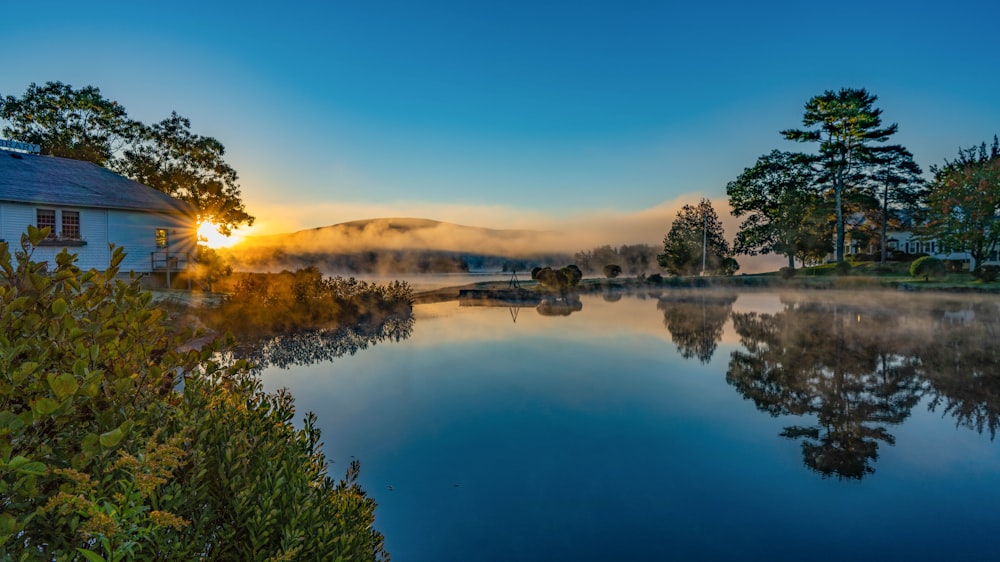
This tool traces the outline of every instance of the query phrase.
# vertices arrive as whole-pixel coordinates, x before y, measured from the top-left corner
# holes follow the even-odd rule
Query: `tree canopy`
[[[952,251],[966,251],[972,256],[974,269],[979,270],[987,257],[996,250],[1000,236],[1000,145],[996,136],[989,149],[984,142],[980,146],[959,150],[958,158],[953,161],[946,161],[944,166],[931,168],[934,180],[924,197],[925,219],[924,236],[937,238],[939,242]]]
[[[39,144],[43,154],[93,162],[189,203],[197,209],[200,221],[216,223],[219,232],[227,236],[238,226],[253,224],[254,218],[247,211],[242,200],[235,170],[224,160],[225,148],[217,139],[192,133],[190,121],[174,112],[166,119],[150,126],[129,118],[124,107],[116,101],[105,98],[98,87],[88,86],[77,89],[61,82],[47,82],[43,87],[32,82],[21,97],[9,96],[0,99],[0,117],[8,123],[1,132],[8,138]]]
[[[722,225],[709,199],[702,199],[698,205],[685,205],[679,212],[664,240],[663,253],[657,256],[660,265],[674,275],[694,275],[700,272],[718,272],[722,270],[723,262],[730,254],[729,246],[724,237]]]
[[[878,195],[880,206],[879,213],[881,262],[884,266],[887,261],[887,231],[893,210],[912,210],[917,207],[922,188],[925,182],[921,176],[922,170],[914,161],[911,153],[900,145],[891,145],[873,149],[873,170],[870,178],[873,189]]]
[[[744,218],[734,243],[734,253],[750,255],[776,253],[787,255],[790,268],[794,268],[794,258],[806,259],[830,251],[830,239],[824,215],[824,202],[816,187],[816,174],[805,155],[776,151],[760,157],[752,168],[748,168],[726,187],[733,215]]]
[[[834,197],[836,224],[836,260],[843,263],[845,237],[844,196],[859,191],[863,185],[868,166],[875,160],[872,150],[874,143],[884,143],[897,132],[898,126],[893,124],[883,128],[881,118],[882,111],[874,106],[878,97],[862,89],[845,88],[838,92],[828,91],[812,98],[806,103],[803,124],[807,129],[792,129],[781,131],[784,138],[795,141],[819,143],[819,155],[814,159],[823,172],[822,180],[829,185]]]
[[[115,101],[106,99],[98,88],[91,86],[75,89],[70,85],[56,81],[40,86],[32,82],[21,97],[9,96],[0,99],[0,117],[9,123],[1,130],[5,137],[40,145],[43,154],[93,162],[101,166],[107,166],[115,156],[116,152],[137,135],[142,125],[129,119],[124,107]]]
[[[253,225],[254,217],[248,214],[242,201],[236,172],[223,158],[226,148],[215,138],[195,134],[191,131],[189,120],[173,112],[170,117],[143,129],[138,141],[124,152],[115,167],[128,177],[191,204],[198,210],[199,221],[215,223],[219,232],[227,236],[239,225]]]

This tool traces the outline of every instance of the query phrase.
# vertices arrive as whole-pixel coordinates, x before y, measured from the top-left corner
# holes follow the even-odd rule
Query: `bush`
[[[796,269],[787,266],[779,269],[779,274],[782,279],[789,279],[793,278],[796,274]]]
[[[532,279],[538,281],[541,286],[548,289],[563,292],[576,286],[582,278],[582,271],[575,265],[571,265],[557,270],[547,267],[543,268],[537,267],[532,270]]]
[[[727,276],[731,276],[740,269],[739,264],[737,260],[731,257],[727,257],[722,260],[721,267],[723,274]]]
[[[622,267],[616,264],[608,264],[603,267],[603,272],[606,278],[614,278],[618,276],[622,273]]]
[[[375,503],[356,485],[356,463],[339,483],[329,478],[313,416],[308,415],[301,431],[292,424],[293,402],[288,393],[265,394],[242,360],[223,368],[215,360],[219,347],[213,344],[200,351],[178,351],[195,333],[171,328],[164,313],[151,305],[151,294],[141,291],[137,281],[116,278],[125,252],[115,248],[107,272],[82,271],[74,265],[76,257],[61,251],[49,273],[44,263],[30,261],[33,249],[47,232],[30,226],[13,260],[7,244],[0,243],[0,429],[0,550],[12,560],[73,560],[80,553],[89,560],[157,559],[194,560],[334,559],[373,560],[384,558],[381,535],[372,529]]]
[[[994,282],[1000,275],[1000,266],[991,265],[987,265],[979,268],[976,273],[977,278],[984,282]]]
[[[945,275],[946,269],[944,262],[931,256],[925,256],[917,259],[911,263],[909,271],[911,278],[923,277],[925,282],[931,277],[940,278]]]
[[[852,266],[848,261],[844,261],[842,262],[838,262],[834,267],[834,272],[838,275],[847,275],[851,273]]]

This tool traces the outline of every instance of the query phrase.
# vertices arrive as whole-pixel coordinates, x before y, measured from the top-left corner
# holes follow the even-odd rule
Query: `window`
[[[63,238],[76,240],[81,238],[80,223],[80,216],[78,211],[64,211],[61,212],[62,224],[61,237]]]
[[[156,229],[155,234],[155,240],[157,248],[164,248],[168,247],[168,234],[167,229]]]
[[[41,228],[50,228],[50,233],[45,245],[60,245],[81,246],[86,244],[81,235],[81,219],[79,211],[48,209],[36,209],[36,227]]]
[[[51,209],[36,209],[36,225],[39,229],[48,227],[50,231],[49,237],[53,238],[57,236],[56,219],[56,211]]]

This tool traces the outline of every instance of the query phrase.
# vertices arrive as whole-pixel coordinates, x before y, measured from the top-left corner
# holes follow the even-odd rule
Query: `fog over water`
[[[732,292],[663,290],[632,295],[584,295],[566,315],[551,316],[541,307],[480,307],[451,302],[415,306],[413,324],[354,353],[289,362],[262,371],[266,388],[290,387],[300,410],[317,412],[334,476],[353,458],[361,459],[361,481],[379,503],[376,521],[394,558],[404,560],[707,559],[800,560],[885,560],[991,559],[998,546],[1000,453],[994,436],[1000,423],[1000,356],[995,346],[1000,332],[1000,298],[969,295],[930,295],[899,292]]]

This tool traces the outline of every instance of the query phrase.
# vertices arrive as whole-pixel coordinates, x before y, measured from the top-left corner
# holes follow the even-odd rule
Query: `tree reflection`
[[[958,426],[989,434],[993,440],[1000,425],[1000,352],[996,345],[1000,334],[1000,316],[997,302],[956,302],[935,316],[935,331],[932,340],[920,353],[922,373],[931,386],[929,407],[932,411],[941,408],[943,413],[954,417]]]
[[[408,338],[413,333],[414,317],[410,314],[389,316],[376,323],[326,328],[300,330],[278,335],[269,335],[254,339],[246,336],[231,353],[233,358],[246,359],[259,371],[271,366],[287,369],[291,367],[326,362],[348,355],[352,355],[378,343],[389,341],[399,342]]]
[[[665,326],[671,335],[672,342],[676,345],[679,353],[687,360],[696,357],[703,363],[709,363],[722,336],[725,323],[729,318],[736,295],[722,295],[702,292],[698,293],[673,294],[659,297],[656,308],[663,312]]]
[[[582,302],[578,294],[573,293],[569,293],[561,296],[546,295],[536,308],[537,313],[544,316],[568,316],[574,312],[582,310],[583,306]]]
[[[733,351],[726,380],[761,410],[773,415],[815,416],[816,424],[786,426],[781,436],[801,440],[804,465],[826,476],[857,479],[873,473],[880,443],[894,444],[895,439],[886,427],[903,422],[920,399],[922,386],[914,368],[912,354],[900,353],[886,329],[892,322],[888,312],[880,315],[864,307],[805,301],[785,301],[783,310],[777,314],[733,313],[734,327],[746,351]]]

